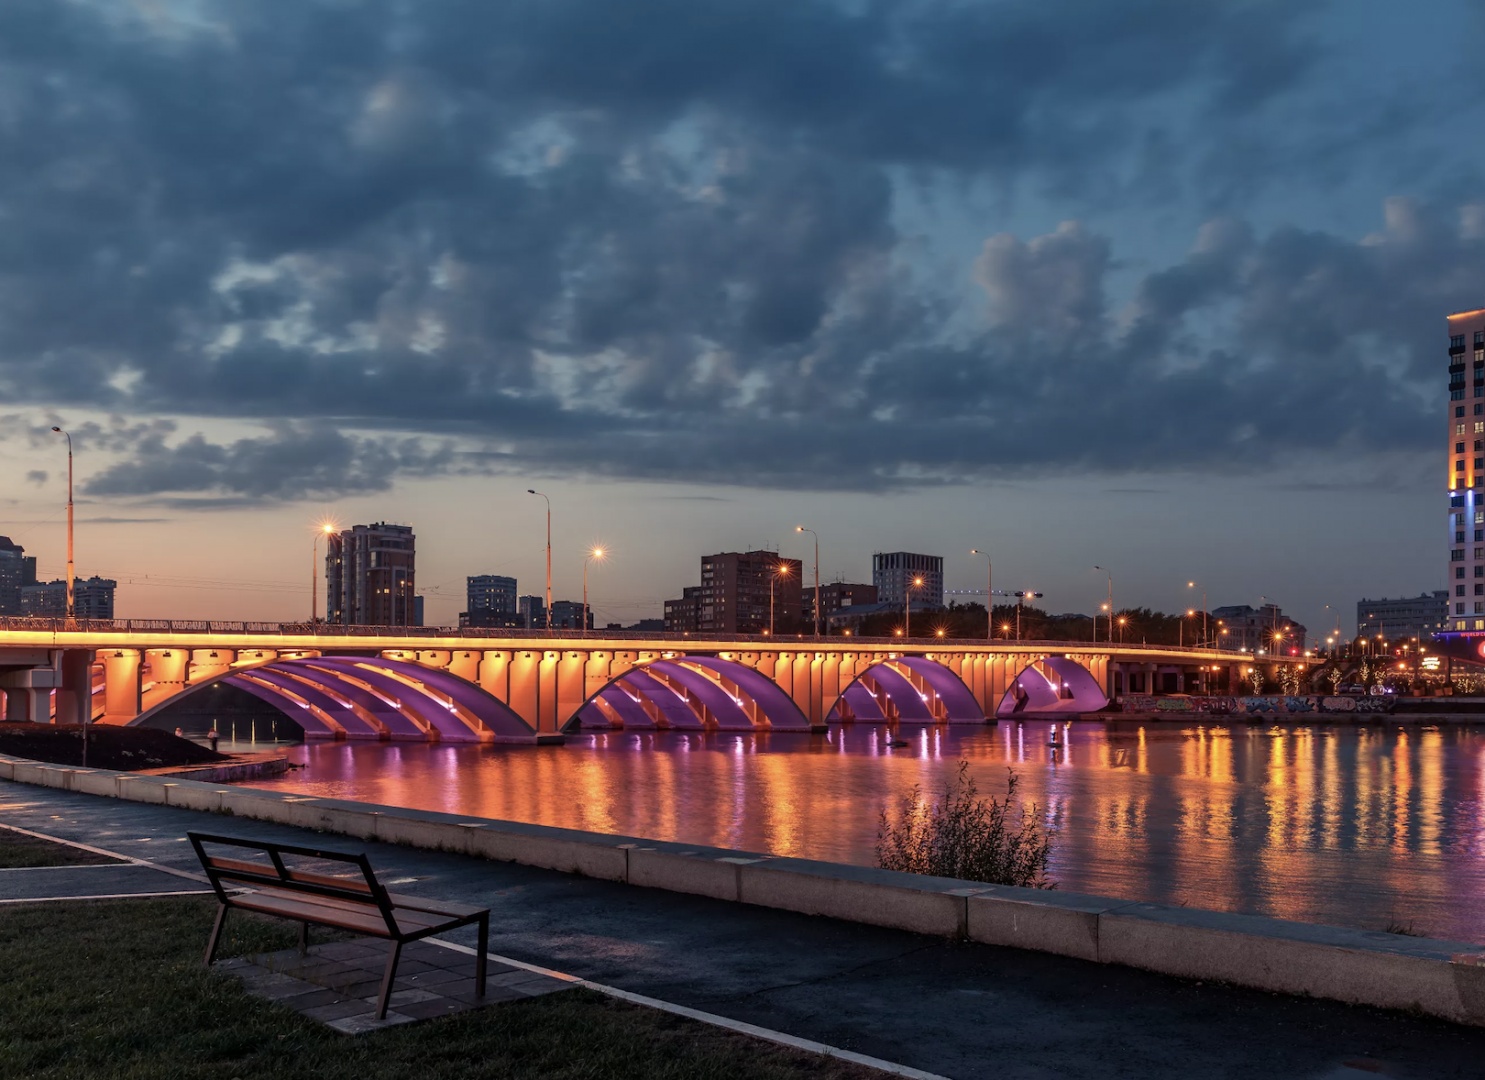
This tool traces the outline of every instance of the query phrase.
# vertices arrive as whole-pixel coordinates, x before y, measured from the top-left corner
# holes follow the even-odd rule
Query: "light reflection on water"
[[[1040,805],[1055,836],[1052,875],[1065,890],[1380,929],[1395,921],[1436,936],[1485,942],[1485,727],[1166,726],[1108,723],[1059,724],[1064,748],[1049,746],[1053,724],[1029,722],[995,727],[902,727],[906,747],[887,748],[884,728],[859,725],[816,736],[613,732],[573,736],[564,747],[454,747],[413,744],[320,744],[297,747],[290,753],[308,768],[259,785],[326,796],[802,857],[872,865],[879,811],[913,784],[938,789],[964,757],[984,794],[1002,792],[1008,763],[1022,775],[1022,795]]]

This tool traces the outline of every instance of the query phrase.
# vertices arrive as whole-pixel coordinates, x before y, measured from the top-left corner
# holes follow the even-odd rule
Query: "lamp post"
[[[319,569],[318,564],[318,541],[322,535],[329,537],[334,531],[334,526],[328,522],[322,524],[320,528],[314,532],[312,547],[311,588],[312,595],[311,610],[311,629],[317,624],[317,601]],[[327,591],[327,607],[329,602],[329,597]]]
[[[1119,628],[1119,642],[1122,646],[1124,634],[1124,629],[1127,623],[1127,617],[1121,616],[1117,620]]]
[[[588,567],[590,562],[594,560],[602,561],[606,556],[605,550],[600,547],[594,547],[584,559],[583,568],[583,594],[582,625],[581,629],[582,635],[586,636],[589,628],[588,599]]]
[[[1096,565],[1092,567],[1096,571],[1105,573],[1108,578],[1108,594],[1107,605],[1108,615],[1110,622],[1108,628],[1108,639],[1112,644],[1113,632],[1113,627],[1114,609],[1112,589],[1112,572],[1101,566]]]
[[[1208,642],[1208,626],[1207,597],[1205,585],[1201,585],[1202,593],[1202,613],[1203,617],[1202,634],[1202,643],[1205,647]],[[1187,581],[1187,589],[1195,589],[1199,585],[1193,581]]]
[[[73,448],[70,434],[57,426],[53,426],[51,430],[64,436],[67,440],[68,454],[68,484],[66,544],[67,550],[66,626],[69,630],[75,628],[74,524],[73,479]],[[84,743],[84,754],[87,747]]]
[[[775,635],[775,584],[779,578],[788,576],[790,572],[788,565],[782,562],[777,565],[769,576],[770,583],[769,634],[771,638]]]
[[[905,586],[905,605],[904,638],[910,637],[910,605],[912,590],[921,587],[925,580],[921,577],[915,577]]]
[[[1036,599],[1041,598],[1044,594],[1035,591],[1025,590],[1014,593],[1017,599],[1016,622],[1016,640],[1021,641],[1021,615],[1023,603],[1025,599]]]
[[[548,496],[533,489],[528,489],[528,493],[542,497],[546,503],[546,591],[545,596],[546,608],[545,619],[549,634],[553,633],[552,618],[552,554],[551,531],[551,511],[550,500]]]
[[[799,524],[796,528],[797,533],[810,533],[814,539],[814,571],[815,593],[814,616],[814,632],[816,638],[820,637],[821,617],[821,590],[819,574],[819,540],[818,535],[814,530]]]
[[[986,598],[987,620],[987,641],[993,640],[994,625],[993,620],[993,561],[988,552],[973,548],[970,553],[974,555],[984,554],[987,558],[987,583]]]

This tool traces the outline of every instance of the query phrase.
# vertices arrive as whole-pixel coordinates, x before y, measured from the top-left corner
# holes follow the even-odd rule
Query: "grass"
[[[119,860],[80,849],[28,836],[0,826],[0,869],[89,865],[120,862]]]
[[[0,1077],[141,1080],[158,1077],[210,1080],[257,1077],[380,1080],[406,1076],[545,1078],[558,1080],[721,1078],[865,1080],[883,1075],[873,1070],[784,1048],[581,989],[356,1036],[343,1036],[284,1007],[249,996],[232,976],[206,970],[200,960],[216,905],[208,899],[183,898],[18,905],[0,907],[0,967],[6,983],[0,1003]],[[229,919],[219,956],[289,949],[296,938],[292,924],[237,916]]]

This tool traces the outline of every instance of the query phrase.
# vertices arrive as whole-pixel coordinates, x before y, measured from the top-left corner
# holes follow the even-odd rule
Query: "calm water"
[[[1064,728],[1065,750],[1049,747],[1049,722],[982,728],[903,728],[908,747],[885,747],[883,729],[861,724],[822,736],[641,733],[581,734],[562,747],[449,747],[391,744],[318,744],[291,750],[306,768],[260,786],[402,806],[872,865],[879,810],[912,785],[939,786],[965,758],[984,793],[1003,791],[1007,763],[1019,770],[1024,796],[1040,805],[1055,839],[1051,874],[1065,890],[1378,929],[1397,921],[1434,936],[1485,942],[1485,728],[1197,726],[1187,727],[1075,723]]]

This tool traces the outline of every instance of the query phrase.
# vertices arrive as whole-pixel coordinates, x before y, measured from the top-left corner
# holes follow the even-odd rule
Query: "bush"
[[[1056,887],[1045,877],[1051,848],[1035,803],[1028,807],[1014,798],[1020,777],[1009,767],[1005,799],[980,798],[967,761],[960,761],[956,778],[945,786],[941,802],[927,802],[916,784],[900,801],[895,822],[885,809],[881,812],[876,849],[880,868],[993,884],[1038,888]]]

